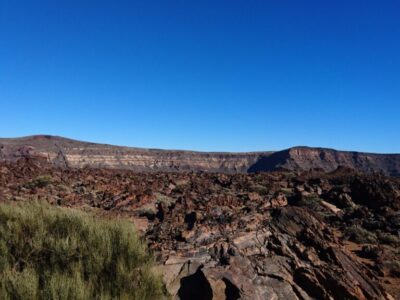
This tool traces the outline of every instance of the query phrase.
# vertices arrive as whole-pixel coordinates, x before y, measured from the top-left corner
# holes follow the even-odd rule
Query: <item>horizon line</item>
[[[39,138],[50,139],[55,138],[68,140],[76,142],[86,143],[93,144],[116,147],[122,147],[136,149],[140,150],[159,151],[187,152],[201,153],[228,154],[269,154],[286,151],[294,149],[310,149],[327,150],[337,152],[359,153],[368,154],[396,155],[400,155],[400,153],[373,152],[366,151],[352,150],[342,150],[334,148],[328,147],[314,146],[298,145],[285,148],[278,150],[266,150],[244,151],[211,151],[188,149],[183,149],[161,148],[125,145],[116,144],[112,144],[105,142],[96,142],[87,140],[83,140],[59,135],[45,134],[32,134],[30,135],[14,137],[0,137],[0,141],[7,139],[30,139]]]

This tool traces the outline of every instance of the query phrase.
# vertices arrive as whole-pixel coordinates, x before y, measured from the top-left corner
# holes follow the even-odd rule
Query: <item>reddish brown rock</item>
[[[31,158],[24,158],[15,163],[0,162],[0,201],[27,201],[39,199],[58,205],[81,207],[102,215],[127,217],[133,220],[157,259],[159,272],[163,275],[166,287],[175,298],[186,299],[308,299],[388,299],[400,297],[399,280],[400,215],[398,194],[400,183],[398,179],[377,175],[368,175],[347,170],[326,174],[320,171],[305,172],[298,174],[285,171],[259,174],[159,173],[135,173],[125,170],[59,168]]]

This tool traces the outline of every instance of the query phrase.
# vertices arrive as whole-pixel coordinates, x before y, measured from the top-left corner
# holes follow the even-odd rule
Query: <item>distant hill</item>
[[[279,169],[298,170],[320,169],[326,171],[331,171],[341,166],[348,167],[367,172],[381,171],[387,175],[400,176],[400,154],[380,154],[340,151],[322,148],[296,147],[280,151],[239,153],[219,152],[204,152],[150,149],[127,147],[78,141],[61,137],[45,135],[38,135],[19,138],[0,138],[0,160],[15,161],[22,157],[40,157],[57,166],[78,168],[87,167],[125,169],[137,171],[194,171],[240,173],[270,171]]]

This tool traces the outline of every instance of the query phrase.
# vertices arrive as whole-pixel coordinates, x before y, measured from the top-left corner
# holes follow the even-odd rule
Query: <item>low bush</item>
[[[400,246],[400,239],[399,237],[386,232],[378,231],[378,235],[377,233],[378,238],[381,243],[391,245],[396,247]]]
[[[378,246],[368,245],[364,245],[360,251],[359,252],[360,256],[364,258],[372,259],[376,259],[379,257],[379,253],[383,251],[381,250],[380,250]]]
[[[33,203],[12,204],[0,204],[0,299],[163,299],[165,294],[161,279],[152,273],[151,269],[153,260],[144,243],[136,236],[134,226],[126,220],[108,220],[91,215],[78,210],[51,206],[47,204]]]
[[[390,275],[396,277],[400,277],[400,261],[392,260],[394,261],[388,261],[384,262],[384,266],[387,268],[388,268]]]
[[[362,243],[360,244],[366,243],[373,244],[377,243],[377,238],[375,234],[359,226],[353,225],[347,229],[345,234],[348,239],[357,243]]]
[[[36,177],[38,178],[33,179],[28,182],[24,184],[24,187],[30,189],[39,188],[43,188],[47,186],[52,183],[52,177],[48,175],[45,175],[41,176]]]
[[[322,209],[321,204],[321,199],[313,195],[309,195],[311,196],[302,196],[296,203],[296,205],[306,207],[315,211],[321,210]]]
[[[249,191],[252,192],[258,193],[259,195],[264,196],[268,194],[268,189],[264,186],[260,184],[254,184],[249,187]]]

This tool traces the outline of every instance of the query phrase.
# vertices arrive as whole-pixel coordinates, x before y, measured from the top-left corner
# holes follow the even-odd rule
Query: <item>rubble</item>
[[[0,201],[21,201],[44,200],[56,205],[73,206],[114,217],[123,216],[132,219],[155,255],[159,271],[170,294],[177,299],[400,299],[399,276],[396,266],[400,264],[400,213],[400,180],[377,174],[364,174],[352,171],[327,173],[316,171],[298,173],[286,171],[254,174],[182,173],[135,173],[125,170],[55,168],[43,161],[27,159],[14,163],[0,163]],[[376,246],[362,240],[363,234],[372,235],[376,241]],[[361,228],[355,243],[349,229]],[[43,184],[43,176],[49,181]]]

